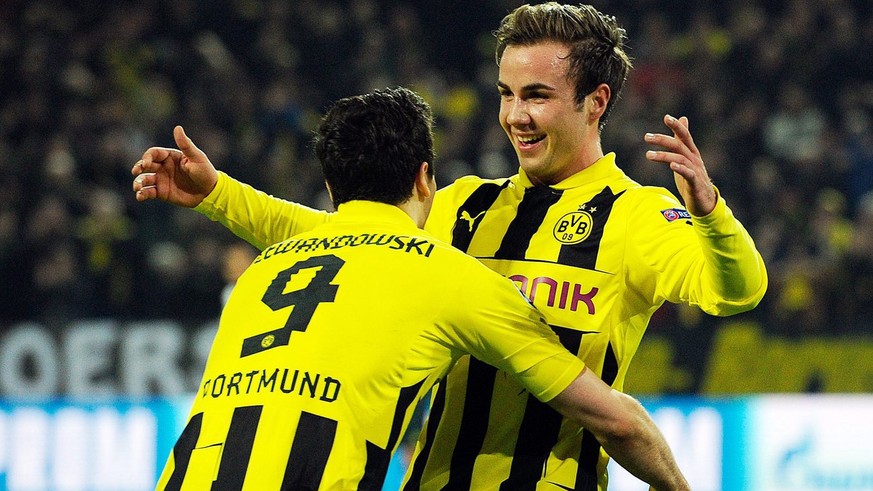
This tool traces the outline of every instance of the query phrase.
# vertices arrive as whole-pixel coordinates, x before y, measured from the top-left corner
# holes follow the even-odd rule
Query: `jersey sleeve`
[[[760,302],[767,288],[768,280],[764,262],[750,235],[728,207],[723,197],[719,194],[715,209],[706,217],[692,217],[668,191],[655,188],[641,188],[640,201],[627,222],[629,242],[628,274],[638,276],[631,284],[648,285],[656,299],[663,299],[675,303],[686,303],[700,307],[706,313],[719,316],[731,315],[752,309]]]
[[[300,204],[274,197],[232,178],[223,172],[219,172],[216,187],[194,210],[223,225],[239,237],[261,250],[274,243],[280,242],[294,235],[311,229],[329,220],[333,213],[313,209]]]
[[[581,372],[585,366],[583,362],[561,345],[557,335],[550,328],[542,315],[519,291],[512,282],[476,262],[474,266],[463,272],[464,284],[455,295],[451,295],[446,304],[453,312],[453,328],[447,335],[453,338],[452,343],[479,359],[500,369],[512,376],[533,395],[543,402],[549,401],[569,386]]]

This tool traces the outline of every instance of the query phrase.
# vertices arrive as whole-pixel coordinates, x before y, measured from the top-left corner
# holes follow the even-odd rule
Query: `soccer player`
[[[432,114],[424,100],[405,88],[383,90],[338,101],[323,118],[316,137],[316,149],[331,197],[339,211],[330,222],[265,248],[238,281],[226,305],[190,416],[159,480],[158,489],[285,490],[381,490],[390,459],[408,425],[416,404],[462,355],[472,355],[512,376],[528,393],[590,429],[614,455],[657,489],[688,489],[664,439],[639,403],[605,384],[575,356],[565,349],[538,311],[509,280],[423,231],[436,188],[433,171]],[[177,126],[174,135],[180,149],[150,148],[143,157],[146,162],[173,161],[183,166],[208,159]]]
[[[647,158],[671,169],[683,204],[665,188],[641,186],[617,167],[615,154],[603,152],[600,135],[632,66],[624,50],[625,32],[613,18],[587,5],[523,5],[506,16],[496,31],[501,123],[518,156],[520,169],[517,175],[501,179],[461,178],[438,192],[425,229],[514,281],[541,311],[564,345],[612,387],[619,391],[652,314],[665,302],[692,304],[713,315],[727,316],[755,308],[768,288],[765,266],[754,242],[710,181],[700,153],[690,134],[687,118],[664,117],[671,134],[647,134],[644,140],[660,149],[647,152]],[[464,357],[434,394],[430,415],[406,477],[405,489],[550,489],[605,490],[608,453],[591,429],[565,418],[524,391],[514,380],[475,358]],[[186,168],[150,162],[133,167],[134,175],[145,174],[145,186],[136,199],[162,199],[197,209],[260,248],[334,218],[331,214],[267,196],[205,165]]]

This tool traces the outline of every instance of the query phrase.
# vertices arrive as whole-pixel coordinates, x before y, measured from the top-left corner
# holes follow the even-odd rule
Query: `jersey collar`
[[[421,232],[411,217],[402,210],[396,206],[378,202],[362,200],[353,200],[341,204],[338,208],[335,220],[339,221],[358,222],[370,224],[379,223],[388,223],[401,226]]]
[[[621,173],[615,162],[616,155],[613,151],[606,154],[591,165],[584,169],[556,184],[549,186],[555,189],[561,190],[570,189],[592,184],[598,181],[613,178],[617,174]],[[523,169],[519,168],[519,183],[525,188],[535,187]]]

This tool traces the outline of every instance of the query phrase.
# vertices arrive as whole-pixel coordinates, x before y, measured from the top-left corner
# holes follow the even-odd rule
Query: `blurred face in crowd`
[[[549,41],[528,45],[511,45],[507,47],[500,61],[498,87],[501,97],[499,119],[516,152],[521,167],[535,183],[554,184],[572,175],[591,163],[585,158],[591,144],[590,133],[597,134],[597,120],[591,117],[592,97],[586,97],[580,105],[575,102],[575,87],[567,75],[569,65],[567,58],[569,47],[563,44]]]

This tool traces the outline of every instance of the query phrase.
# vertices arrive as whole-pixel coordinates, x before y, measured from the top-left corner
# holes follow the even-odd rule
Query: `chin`
[[[533,176],[542,174],[544,169],[542,162],[522,159],[519,159],[519,165],[529,176]]]

